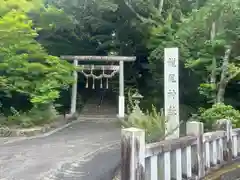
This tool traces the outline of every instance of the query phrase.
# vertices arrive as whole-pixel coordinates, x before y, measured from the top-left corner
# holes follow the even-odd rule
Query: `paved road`
[[[102,180],[107,180],[107,173],[109,170],[113,170],[118,163],[120,158],[119,144],[120,136],[120,129],[115,122],[102,122],[98,120],[97,122],[90,121],[84,122],[79,122],[47,137],[27,140],[16,142],[10,144],[0,145],[0,180]]]
[[[222,175],[221,175],[220,179],[223,180],[239,180],[240,178],[240,171],[239,173],[240,169],[240,158],[239,160],[229,167],[229,168],[228,172],[227,172]],[[228,168],[226,167],[227,168],[223,168],[223,171]]]
[[[233,164],[227,165],[222,168],[215,171],[211,173],[206,177],[203,179],[208,180],[240,180],[240,159],[236,159],[238,160],[235,160]]]

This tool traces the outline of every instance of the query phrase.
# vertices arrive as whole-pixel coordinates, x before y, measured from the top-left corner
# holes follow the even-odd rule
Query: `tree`
[[[191,46],[196,49],[195,54],[190,53],[185,65],[191,69],[201,73],[203,81],[206,81],[200,85],[200,92],[208,97],[211,103],[218,102],[216,103],[224,102],[224,94],[228,83],[239,75],[239,65],[237,61],[239,54],[236,48],[239,43],[239,27],[240,23],[239,18],[239,1],[230,1],[232,2],[224,1],[212,0],[193,14],[192,19],[183,24],[183,27],[177,35],[181,37],[181,39],[187,39],[188,43],[190,42]],[[182,40],[183,44],[187,44],[187,41]],[[196,41],[194,47],[192,41]]]
[[[51,103],[58,98],[60,90],[71,83],[71,74],[72,66],[56,57],[64,54],[83,55],[107,55],[111,54],[137,56],[137,63],[125,65],[126,89],[138,88],[144,96],[145,105],[150,108],[153,103],[158,108],[163,107],[163,52],[165,47],[179,47],[180,51],[180,102],[198,109],[200,107],[208,107],[217,102],[224,102],[224,95],[230,84],[234,93],[239,85],[231,83],[239,78],[239,53],[237,49],[239,42],[239,2],[235,0],[230,2],[226,0],[167,0],[97,0],[43,0],[21,0],[17,1],[9,0],[4,0],[0,8],[0,41],[1,45],[0,49],[1,61],[0,92],[6,100],[8,94],[12,95],[16,94],[26,97],[35,105],[43,103]],[[114,80],[110,82],[117,92],[118,83]],[[229,98],[234,101],[233,96]],[[12,100],[16,98],[7,98]]]
[[[46,40],[51,46],[51,51],[53,48],[52,42],[57,42],[56,47],[59,47],[59,43],[65,45],[57,49],[59,50],[58,55],[62,54],[89,55],[108,55],[112,53],[119,55],[130,56],[134,55],[141,56],[146,50],[145,44],[148,32],[147,30],[147,26],[141,23],[123,1],[108,0],[90,1],[75,0],[65,1],[53,0],[47,2],[50,4],[63,9],[66,14],[72,19],[72,23],[76,26],[72,29],[66,27],[62,32],[57,31],[50,37],[48,37],[43,43],[45,47]],[[131,87],[136,85],[138,71],[134,65],[128,62],[125,66],[125,71],[126,87]],[[118,80],[114,79],[111,82],[112,89],[118,92]],[[60,49],[64,49],[64,52]]]
[[[73,69],[71,65],[65,61],[61,60],[57,57],[49,55],[43,47],[36,40],[38,36],[38,29],[31,19],[29,14],[37,10],[38,7],[44,7],[39,0],[33,1],[21,0],[23,1],[4,1],[3,5],[0,9],[1,14],[0,23],[0,41],[1,45],[0,50],[0,61],[1,59],[0,68],[0,87],[5,97],[10,96],[15,92],[26,96],[29,100],[35,106],[52,103],[56,99],[59,97],[59,90],[63,88],[67,88],[72,81],[71,73]]]

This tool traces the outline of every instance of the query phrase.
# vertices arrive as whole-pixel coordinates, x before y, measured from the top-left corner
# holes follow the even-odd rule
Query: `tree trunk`
[[[159,4],[158,8],[161,15],[163,8],[164,0],[160,0],[159,3]]]
[[[217,66],[216,59],[213,55],[212,62],[212,69],[211,73],[210,82],[213,86],[216,86],[216,72]],[[215,20],[212,24],[211,31],[211,36],[210,34],[211,41],[213,41],[215,37],[216,33],[216,24]],[[212,94],[212,97],[214,101],[216,98],[216,90],[214,90]]]
[[[228,72],[229,57],[231,52],[231,48],[227,48],[225,51],[225,55],[224,56],[222,65],[221,70],[222,70],[218,90],[216,101],[217,103],[221,103],[224,102],[224,96],[226,87],[228,83],[227,70]]]
[[[219,84],[218,91],[216,99],[216,103],[223,103],[224,101],[225,90],[227,85],[227,84],[226,80],[225,82],[222,82]]]

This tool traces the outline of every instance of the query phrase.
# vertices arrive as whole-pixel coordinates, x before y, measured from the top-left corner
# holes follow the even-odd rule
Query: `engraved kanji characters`
[[[173,88],[172,91],[170,88],[168,92],[168,97],[174,99],[175,99],[177,93],[176,92]]]
[[[176,67],[177,66],[176,63],[176,59],[174,58],[169,58],[167,61],[168,65],[172,67]]]
[[[176,75],[174,74],[169,74],[168,79],[169,82],[176,83]]]
[[[175,106],[174,105],[170,105],[168,108],[168,112],[167,110],[168,115],[172,116],[175,115],[173,116],[177,115],[177,110]]]

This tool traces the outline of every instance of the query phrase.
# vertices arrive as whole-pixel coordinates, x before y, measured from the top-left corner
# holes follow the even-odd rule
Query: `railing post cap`
[[[231,120],[229,119],[224,118],[222,119],[217,120],[216,124],[217,123],[218,124],[231,123]]]
[[[189,121],[186,123],[191,124],[204,124],[202,122],[196,121]]]
[[[189,121],[188,123],[187,121],[186,128],[186,134],[192,136],[192,135],[194,136],[198,136],[204,133],[204,126],[202,122],[196,121]]]
[[[144,132],[144,130],[139,128],[131,127],[130,128],[126,128],[122,129],[122,131],[127,132]]]

